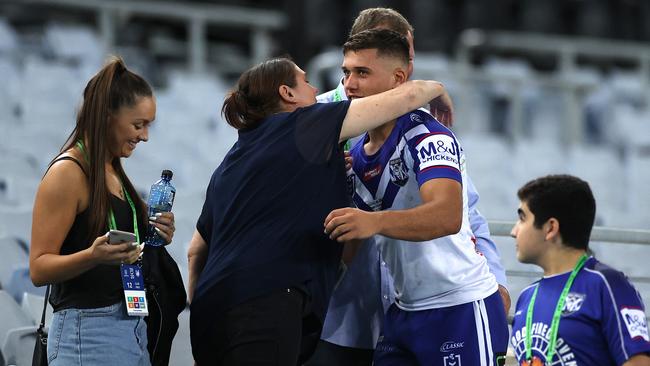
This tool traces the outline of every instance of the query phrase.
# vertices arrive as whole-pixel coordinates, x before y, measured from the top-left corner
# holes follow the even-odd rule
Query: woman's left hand
[[[165,240],[167,244],[170,244],[173,238],[175,230],[175,220],[173,212],[164,212],[158,213],[155,216],[149,217],[149,224],[153,225],[158,234]]]

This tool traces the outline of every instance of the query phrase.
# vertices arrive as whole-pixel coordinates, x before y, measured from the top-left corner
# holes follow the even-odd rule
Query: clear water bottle
[[[163,170],[161,174],[161,179],[153,184],[150,191],[148,201],[148,217],[153,217],[157,213],[171,211],[176,191],[175,187],[170,183],[173,173],[171,170]],[[163,238],[158,234],[153,225],[149,225],[145,241],[147,245],[156,246],[161,246],[167,244]]]

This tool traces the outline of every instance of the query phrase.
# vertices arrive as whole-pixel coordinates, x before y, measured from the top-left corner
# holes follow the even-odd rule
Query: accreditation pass
[[[146,298],[142,268],[136,264],[122,264],[120,266],[125,299],[127,307],[127,312],[129,316],[148,316],[148,306]]]

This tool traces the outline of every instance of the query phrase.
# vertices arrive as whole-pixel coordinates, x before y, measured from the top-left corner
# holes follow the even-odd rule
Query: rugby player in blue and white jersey
[[[394,300],[393,281],[385,262],[381,257],[378,247],[372,239],[368,239],[359,249],[353,260],[347,265],[347,269],[332,295],[318,346],[313,356],[305,366],[371,366],[374,349],[383,325],[384,315]],[[478,210],[479,194],[467,175],[467,195],[469,203],[469,221],[476,243],[476,248],[486,257],[490,271],[496,276],[506,313],[510,310],[510,298],[507,288],[506,276],[496,244],[491,239],[487,222]],[[398,12],[389,8],[378,7],[361,10],[350,30],[350,36],[368,29],[382,28],[392,30],[406,37],[409,45],[409,61],[408,74],[411,75],[415,53],[413,44],[414,30],[411,24]],[[335,89],[317,96],[317,100],[322,103],[347,100],[343,78]],[[452,119],[439,119],[445,126],[450,127]],[[349,141],[347,150],[358,141],[358,137]],[[437,111],[433,105],[432,113],[435,117]]]
[[[511,231],[516,240],[518,261],[539,265],[544,271],[544,277],[523,290],[517,302],[511,340],[517,359],[521,365],[605,366],[650,366],[650,343],[644,305],[638,293],[622,273],[602,263],[587,254],[589,240],[596,209],[595,201],[588,184],[576,177],[565,175],[541,177],[524,185],[517,193],[521,202],[518,212],[519,219]]]
[[[452,132],[423,110],[416,110],[367,133],[352,149],[353,166],[348,175],[354,189],[354,200],[358,208],[343,208],[332,211],[325,220],[325,231],[340,241],[374,237],[391,272],[395,288],[395,302],[387,312],[382,336],[375,349],[374,365],[503,365],[508,337],[506,318],[496,279],[489,270],[485,257],[476,251],[469,222],[465,162],[464,155]],[[353,99],[368,96],[396,87],[408,79],[408,44],[403,36],[386,29],[374,29],[358,33],[350,37],[344,46],[344,82],[348,98]]]

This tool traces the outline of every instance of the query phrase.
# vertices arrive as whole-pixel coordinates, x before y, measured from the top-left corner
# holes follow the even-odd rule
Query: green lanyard
[[[549,345],[546,356],[546,362],[550,363],[555,352],[557,336],[562,311],[567,296],[571,286],[577,274],[584,265],[588,257],[585,253],[579,259],[569,277],[563,289],[559,298],[554,312],[550,329],[550,334]],[[525,337],[526,360],[531,361],[532,357],[532,322],[534,305],[539,287],[539,283],[535,288],[528,307],[526,317],[526,339]]]
[[[335,102],[342,101],[342,97],[339,88],[337,87],[334,91],[333,102]]]
[[[130,196],[124,187],[123,183],[120,180],[122,191],[126,198],[132,211],[134,232],[137,242],[140,243],[140,239],[137,220],[137,212],[134,204]],[[109,209],[108,225],[110,230],[117,230],[117,228],[114,214],[112,209]],[[85,149],[85,147],[82,141],[77,141],[76,145],[82,153],[87,163],[90,163],[89,157]]]

